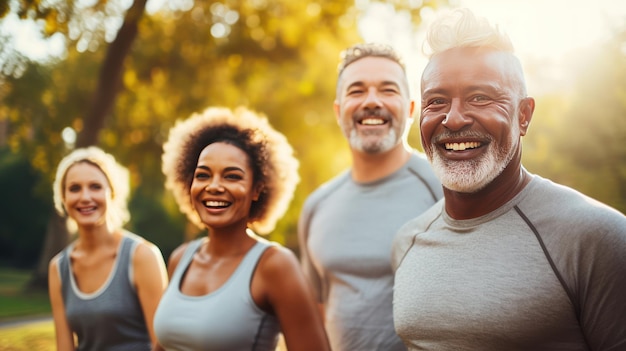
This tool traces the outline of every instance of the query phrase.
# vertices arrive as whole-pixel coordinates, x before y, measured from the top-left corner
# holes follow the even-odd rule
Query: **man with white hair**
[[[403,226],[394,242],[392,260],[395,272],[393,305],[395,329],[410,350],[624,350],[626,346],[626,218],[619,212],[574,190],[528,172],[521,164],[522,148],[521,138],[526,134],[534,111],[535,100],[527,95],[522,68],[508,37],[467,10],[458,10],[449,17],[443,17],[433,23],[427,36],[432,54],[422,76],[420,127],[424,149],[444,189],[444,199],[422,215]]]

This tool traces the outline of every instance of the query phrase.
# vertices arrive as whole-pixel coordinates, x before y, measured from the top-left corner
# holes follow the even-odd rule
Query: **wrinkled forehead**
[[[421,90],[422,94],[430,89],[438,88],[438,85],[446,83],[453,84],[468,84],[491,80],[508,87],[525,95],[525,86],[521,64],[517,58],[511,53],[485,48],[478,48],[469,47],[450,49],[435,55],[431,58],[423,72],[421,82]]]

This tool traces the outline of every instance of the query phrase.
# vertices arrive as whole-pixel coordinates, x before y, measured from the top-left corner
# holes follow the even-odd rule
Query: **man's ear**
[[[518,120],[520,131],[520,136],[525,136],[527,132],[534,112],[535,106],[535,101],[532,97],[528,97],[521,100],[519,107],[519,111]]]
[[[335,113],[336,120],[339,125],[340,121],[340,104],[338,100],[335,100],[333,104],[333,109]]]

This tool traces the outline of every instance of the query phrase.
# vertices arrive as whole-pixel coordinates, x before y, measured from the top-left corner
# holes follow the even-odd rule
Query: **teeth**
[[[367,118],[359,122],[363,125],[381,125],[385,123],[385,121],[381,119],[377,118]]]
[[[205,206],[210,207],[225,207],[229,205],[229,203],[228,202],[220,201],[206,201],[205,204]]]
[[[97,208],[93,207],[90,207],[86,208],[81,208],[77,210],[80,212],[88,212],[93,211]]]
[[[445,147],[447,150],[462,151],[467,149],[471,149],[476,148],[480,146],[480,142],[466,142],[462,143],[445,143]]]

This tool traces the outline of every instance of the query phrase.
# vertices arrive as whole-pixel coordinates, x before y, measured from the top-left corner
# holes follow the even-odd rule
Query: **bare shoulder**
[[[261,269],[263,274],[284,274],[291,271],[292,272],[300,266],[296,256],[290,249],[278,244],[273,244],[266,249],[261,258],[259,264],[259,269]]]
[[[52,268],[57,266],[60,259],[62,255],[62,252],[58,252],[52,259],[50,259],[49,263],[49,267]]]
[[[174,261],[178,262],[180,260],[183,254],[187,248],[190,244],[190,242],[185,242],[180,245],[175,249],[172,252],[170,256],[170,261],[176,260]]]
[[[159,248],[153,243],[142,238],[138,240],[137,246],[135,252],[135,258],[139,260],[148,260],[157,257],[162,257],[162,254]]]
[[[56,278],[58,276],[57,272],[59,271],[58,269],[59,263],[58,263],[61,257],[62,253],[63,252],[60,252],[54,256],[49,262],[48,267],[49,278],[54,277]]]
[[[189,246],[190,242],[185,242],[177,247],[171,254],[169,257],[167,266],[168,272],[170,276],[171,277],[173,273],[184,253],[188,246]]]

